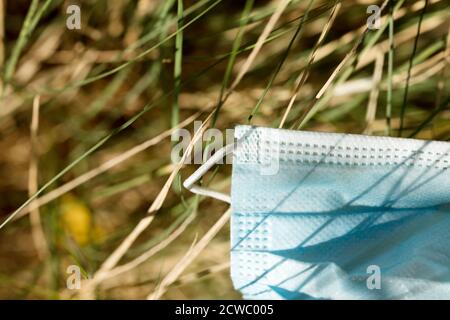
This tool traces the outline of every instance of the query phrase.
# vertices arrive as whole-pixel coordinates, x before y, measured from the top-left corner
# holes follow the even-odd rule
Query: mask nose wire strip
[[[203,177],[203,175],[222,159],[227,155],[233,152],[235,143],[231,143],[220,149],[216,152],[202,165],[189,177],[183,182],[183,186],[190,191],[196,194],[207,196],[223,201],[227,203],[231,203],[231,199],[230,195],[216,191],[211,189],[205,188],[195,184],[197,182]]]

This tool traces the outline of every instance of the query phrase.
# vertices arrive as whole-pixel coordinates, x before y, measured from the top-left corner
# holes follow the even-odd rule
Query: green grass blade
[[[428,3],[428,0],[425,0],[425,4],[421,12],[418,24],[417,31],[414,42],[413,50],[410,57],[406,82],[403,98],[403,102],[401,107],[400,120],[400,126],[398,134],[399,137],[403,136],[402,135],[404,124],[404,120],[409,90],[409,86],[411,74],[412,66],[413,68],[413,63],[417,49],[419,36],[420,36],[421,25],[423,20],[424,15],[426,11]]]
[[[183,0],[178,0],[177,7],[178,27],[178,31],[180,31],[176,34],[175,45],[174,80],[174,100],[172,105],[171,122],[171,126],[174,127],[178,125],[179,121],[179,99],[181,79],[182,70],[183,36]]]
[[[391,2],[388,20],[389,30],[389,43],[388,62],[387,83],[386,106],[386,135],[389,136],[391,135],[391,129],[392,107],[392,102],[393,80],[393,73],[394,51],[394,26],[393,9],[393,5]]]
[[[33,19],[38,8],[38,0],[33,0],[29,8],[19,35],[18,39],[15,43],[10,57],[6,63],[4,72],[3,76],[3,80],[2,97],[4,92],[4,87],[9,83],[11,79],[18,61],[19,57],[29,38],[32,31],[33,31],[31,27]]]
[[[232,72],[236,57],[239,52],[240,46],[244,32],[244,28],[247,24],[249,20],[249,15],[253,7],[254,0],[247,0],[242,13],[238,32],[233,42],[231,54],[230,54],[220,92],[216,108],[214,114],[211,127],[214,127],[216,123],[222,104],[223,96],[229,84],[231,78]]]
[[[207,13],[219,4],[223,0],[216,0],[209,6],[195,17],[185,24],[184,23],[183,27],[172,33],[170,35],[159,41],[154,45],[149,48],[150,49],[145,50],[136,57],[112,69],[95,76],[91,77],[75,83],[65,86],[63,90],[76,87],[80,87],[104,78],[116,73],[125,68],[141,60],[145,56],[173,38],[178,34],[198,20]]]
[[[302,19],[300,19],[299,23],[296,30],[289,43],[285,51],[283,52],[278,64],[265,88],[263,93],[258,100],[247,120],[250,123],[252,119],[258,111],[267,93],[271,87],[275,79],[282,67],[285,61],[288,56],[293,44],[296,39],[301,33],[305,22],[308,17],[309,12],[311,9],[314,0],[310,0],[308,6],[304,15]]]

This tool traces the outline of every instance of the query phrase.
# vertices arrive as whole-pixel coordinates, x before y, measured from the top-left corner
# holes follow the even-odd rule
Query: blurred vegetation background
[[[119,0],[115,1],[3,0],[0,4],[0,64],[1,68],[0,127],[0,218],[4,223],[0,231],[0,298],[37,299],[84,298],[111,299],[233,299],[241,296],[233,289],[229,274],[229,238],[227,205],[212,199],[195,196],[181,188],[181,183],[195,168],[194,164],[180,167],[171,162],[171,132],[178,126],[193,130],[193,120],[209,120],[206,124],[224,131],[240,123],[292,129],[398,136],[440,140],[450,140],[449,86],[448,82],[450,9],[448,1],[304,0],[240,0]],[[203,183],[229,193],[231,166],[222,165],[205,177]],[[69,30],[66,26],[69,5],[79,5],[81,15],[81,30]],[[367,30],[368,5],[377,5],[382,8],[380,29]],[[68,290],[69,265],[80,266],[83,280],[81,290]]]

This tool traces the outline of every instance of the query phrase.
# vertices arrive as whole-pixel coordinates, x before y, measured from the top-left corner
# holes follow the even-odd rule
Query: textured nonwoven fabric
[[[397,138],[285,130],[239,125],[234,131],[237,144],[233,157],[231,239],[231,276],[235,287],[247,299],[450,299],[450,143]]]

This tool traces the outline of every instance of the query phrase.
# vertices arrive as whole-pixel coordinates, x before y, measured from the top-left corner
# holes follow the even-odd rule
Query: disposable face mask
[[[231,220],[231,276],[235,287],[247,299],[450,299],[450,158],[450,143],[442,142],[382,137],[283,130],[245,126],[238,126],[235,131],[236,147],[228,146],[216,154],[196,174],[203,174],[219,158],[233,150],[233,163],[231,199],[225,195],[193,185],[199,176],[187,179],[184,185],[198,192],[208,191],[209,195],[231,203],[233,212]]]

